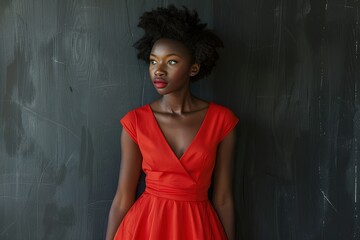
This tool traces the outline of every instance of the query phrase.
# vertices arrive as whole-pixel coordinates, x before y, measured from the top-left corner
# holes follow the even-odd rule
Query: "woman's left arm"
[[[236,132],[235,127],[223,140],[218,146],[216,163],[214,171],[213,193],[212,200],[213,205],[224,227],[226,233],[229,240],[233,240],[235,238],[234,221],[234,210],[232,189],[233,171],[233,165],[234,151],[236,139]]]

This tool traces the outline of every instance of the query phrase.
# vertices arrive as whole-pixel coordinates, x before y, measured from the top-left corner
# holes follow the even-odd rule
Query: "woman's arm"
[[[117,189],[110,211],[108,219],[108,223],[106,236],[106,240],[113,240],[116,232],[123,218],[135,200],[136,191],[139,178],[141,171],[142,156],[138,146],[131,138],[125,130],[122,130],[121,139],[121,166],[119,176],[119,180]]]
[[[237,130],[233,129],[218,146],[216,164],[214,171],[214,176],[213,197],[212,202],[215,209],[224,227],[226,233],[229,240],[233,240],[235,238],[234,225],[234,211],[232,189],[233,168],[233,164],[234,150],[236,138],[236,131]]]

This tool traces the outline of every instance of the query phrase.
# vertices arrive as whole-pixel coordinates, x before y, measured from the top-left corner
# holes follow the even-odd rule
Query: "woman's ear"
[[[196,63],[195,63],[191,66],[190,71],[190,76],[194,76],[197,75],[200,69],[200,64]]]

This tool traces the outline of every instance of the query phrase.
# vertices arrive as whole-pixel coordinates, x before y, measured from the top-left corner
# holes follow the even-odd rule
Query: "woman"
[[[118,187],[110,211],[106,239],[169,239],[174,240],[187,239],[234,239],[232,187],[232,164],[235,140],[235,129],[238,119],[229,109],[211,102],[207,102],[192,95],[189,88],[190,83],[206,76],[210,73],[218,57],[216,49],[223,46],[221,40],[201,23],[196,12],[170,6],[166,8],[158,8],[142,15],[139,26],[145,30],[145,34],[135,45],[138,51],[138,57],[149,63],[149,74],[154,86],[161,97],[156,101],[131,111],[120,121],[122,125],[121,144],[122,157]],[[135,203],[135,195],[141,169],[146,173],[146,189]],[[212,203],[208,199],[208,190],[213,176],[213,190]]]

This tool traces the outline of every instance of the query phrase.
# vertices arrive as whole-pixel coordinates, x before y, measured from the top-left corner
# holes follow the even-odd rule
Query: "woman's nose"
[[[163,76],[166,74],[164,72],[160,70],[156,70],[155,73],[156,76]]]
[[[160,64],[157,69],[155,71],[155,76],[164,76],[165,75],[165,71],[161,66]]]

